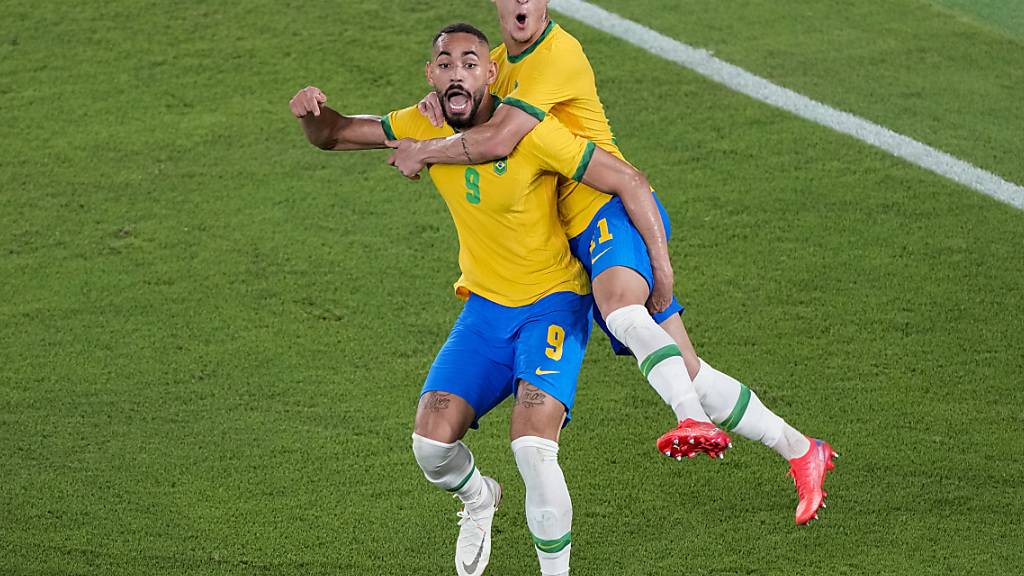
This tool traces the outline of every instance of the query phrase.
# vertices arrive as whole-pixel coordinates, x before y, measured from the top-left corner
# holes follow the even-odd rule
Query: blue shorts
[[[649,289],[653,289],[654,280],[652,268],[646,245],[639,232],[632,223],[619,197],[614,197],[595,214],[589,226],[580,234],[570,240],[570,249],[583,265],[592,280],[610,267],[621,266],[634,270],[646,279]],[[600,312],[595,305],[594,318],[609,337],[613,350],[620,355],[632,355],[631,351],[614,337],[608,329]],[[666,310],[652,316],[659,324],[673,315],[680,313],[685,309],[674,295],[672,302]],[[667,213],[655,194],[654,198],[661,215],[667,238],[671,238],[671,226]]]
[[[570,419],[575,396],[578,376],[591,330],[593,301],[590,295],[583,296],[569,292],[559,292],[547,296],[530,305],[521,307],[506,307],[476,295],[471,295],[429,371],[420,396],[431,391],[447,392],[461,397],[471,405],[475,412],[472,428],[478,428],[478,420],[516,391],[518,381],[523,380],[537,387],[563,404]]]

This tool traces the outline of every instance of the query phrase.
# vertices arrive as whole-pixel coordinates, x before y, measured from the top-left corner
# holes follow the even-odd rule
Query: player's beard
[[[447,123],[453,128],[457,130],[462,130],[473,126],[473,121],[479,109],[486,91],[486,87],[482,87],[474,94],[470,94],[466,89],[459,85],[451,85],[443,94],[439,91],[436,92],[442,105],[442,109]],[[449,99],[459,96],[467,98],[470,102],[467,111],[458,115],[450,110]]]

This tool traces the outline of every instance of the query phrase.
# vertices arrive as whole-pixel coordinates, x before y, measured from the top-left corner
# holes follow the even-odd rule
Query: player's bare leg
[[[475,416],[474,410],[463,398],[451,393],[431,391],[422,395],[419,402],[415,419],[415,434],[441,443],[453,443],[461,440],[470,427]]]
[[[815,517],[819,508],[824,506],[823,485],[826,473],[834,467],[832,460],[835,454],[827,443],[819,440],[813,441],[766,408],[754,392],[730,376],[718,371],[699,358],[687,333],[681,317],[674,315],[660,324],[677,342],[703,407],[712,419],[721,427],[762,443],[776,451],[790,463],[790,473],[798,490],[799,501],[796,516],[797,523],[805,524]],[[671,432],[659,439],[659,448],[670,445],[674,440]]]
[[[658,394],[673,411],[679,424],[672,432],[673,436],[667,446],[658,448],[667,455],[679,459],[705,453],[712,457],[721,456],[729,445],[729,438],[723,431],[714,425],[702,406],[688,370],[682,349],[665,330],[656,323],[644,305],[649,295],[649,286],[645,278],[634,270],[623,266],[613,266],[600,273],[592,282],[595,301],[611,333],[634,353],[641,371]]]
[[[434,485],[452,494],[463,502],[464,508],[459,514],[460,533],[458,539],[455,562],[458,574],[462,576],[475,576],[482,573],[488,562],[490,553],[490,533],[493,516],[501,497],[500,485],[492,479],[481,474],[468,447],[460,441],[472,423],[475,416],[474,410],[463,398],[451,393],[432,391],[421,396],[416,416],[415,431],[412,437],[413,452],[426,478]]]
[[[568,574],[571,548],[572,504],[564,477],[558,462],[558,437],[567,412],[562,404],[539,388],[525,381],[520,381],[512,414],[510,430],[511,444],[515,459],[526,488],[526,515],[543,576],[559,576]]]

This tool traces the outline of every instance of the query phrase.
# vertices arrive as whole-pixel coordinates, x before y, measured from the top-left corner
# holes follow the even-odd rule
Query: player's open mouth
[[[469,94],[460,89],[452,89],[445,93],[445,103],[450,113],[457,115],[468,112],[471,104],[471,98]]]
[[[527,14],[523,13],[519,13],[521,14],[517,14],[515,19],[518,27],[525,30],[527,22],[528,18],[527,19]]]

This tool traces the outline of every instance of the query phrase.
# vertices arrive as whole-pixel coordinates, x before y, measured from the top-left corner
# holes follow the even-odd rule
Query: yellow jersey
[[[508,158],[477,165],[430,165],[429,174],[450,212],[457,230],[461,276],[455,284],[456,294],[464,299],[473,293],[505,306],[514,307],[529,305],[550,294],[565,291],[588,295],[590,287],[586,272],[571,252],[557,211],[557,189],[559,175],[579,180],[585,172],[595,148],[594,144],[576,136],[552,117],[541,123],[524,138]],[[455,132],[450,126],[435,127],[413,106],[389,114],[382,118],[382,126],[389,139],[412,138],[422,140],[454,136]]]
[[[594,72],[579,42],[552,20],[540,37],[518,56],[510,56],[504,43],[491,51],[491,58],[498,66],[498,76],[491,88],[506,104],[520,109],[542,121],[551,114],[573,133],[594,143],[610,153],[624,160],[616,144],[597,91]],[[559,186],[559,211],[566,235],[571,238],[583,232],[599,209],[610,200],[609,196],[573,180],[561,179]]]

